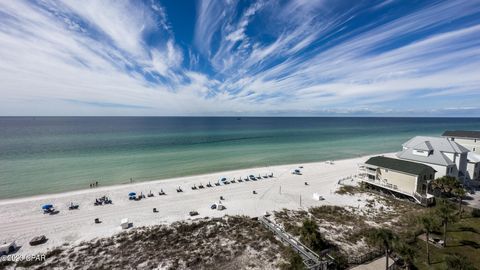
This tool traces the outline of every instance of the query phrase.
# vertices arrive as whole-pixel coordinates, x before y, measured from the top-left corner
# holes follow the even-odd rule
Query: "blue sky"
[[[357,116],[480,116],[480,0],[423,1],[382,0],[376,1],[300,0],[244,1],[230,0],[195,1],[153,0],[139,1],[75,0],[57,1],[46,0],[30,1],[0,1],[0,115],[162,115]]]

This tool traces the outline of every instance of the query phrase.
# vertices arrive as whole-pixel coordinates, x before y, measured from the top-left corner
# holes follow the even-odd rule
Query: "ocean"
[[[363,155],[397,151],[401,149],[401,144],[413,136],[420,135],[440,136],[447,129],[480,130],[480,118],[400,118],[314,117],[310,118],[296,117],[88,117],[0,117],[0,199],[61,192],[89,188],[90,183],[98,181],[100,186],[128,183],[132,177],[135,182],[207,173],[226,170],[293,163],[298,163],[349,158]]]

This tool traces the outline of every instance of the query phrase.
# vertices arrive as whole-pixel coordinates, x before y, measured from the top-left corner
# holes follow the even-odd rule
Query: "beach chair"
[[[210,182],[205,186],[209,187],[212,187],[211,183]]]
[[[216,182],[218,183],[215,183],[215,186],[220,186],[220,183]]]
[[[254,190],[253,189],[253,194],[257,194],[258,193]]]
[[[190,188],[193,190],[197,190],[197,187],[195,185]]]
[[[222,196],[220,196],[220,200],[224,200],[224,197]]]
[[[153,208],[153,213],[158,213],[158,212],[157,208]]]
[[[242,179],[238,179],[238,182],[243,182],[243,180]]]
[[[165,195],[165,193],[162,188],[161,191],[159,193],[160,196]]]
[[[308,182],[304,182],[305,186],[308,186],[309,185]]]
[[[75,210],[79,209],[79,205],[77,204],[75,204],[71,203],[69,207],[69,210]]]
[[[99,224],[102,222],[98,219],[100,218],[95,218],[94,222],[95,224]]]
[[[232,182],[230,183],[236,183],[236,180],[234,179],[230,181]]]
[[[204,187],[201,183],[198,187],[200,189],[204,189]]]

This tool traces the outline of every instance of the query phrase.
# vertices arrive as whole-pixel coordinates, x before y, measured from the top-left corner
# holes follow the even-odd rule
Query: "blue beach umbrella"
[[[46,204],[42,206],[42,209],[46,209],[44,210],[48,209],[53,208],[53,205],[51,204]]]
[[[131,192],[127,195],[131,196],[135,196],[137,194],[135,192]]]

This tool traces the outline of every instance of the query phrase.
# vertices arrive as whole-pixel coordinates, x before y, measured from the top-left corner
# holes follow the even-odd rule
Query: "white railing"
[[[367,177],[363,177],[359,176],[360,180],[371,183],[372,184],[382,187],[391,189],[396,191],[398,190],[398,186],[393,184],[387,183],[382,183],[380,179],[379,178],[373,179],[371,179]]]

